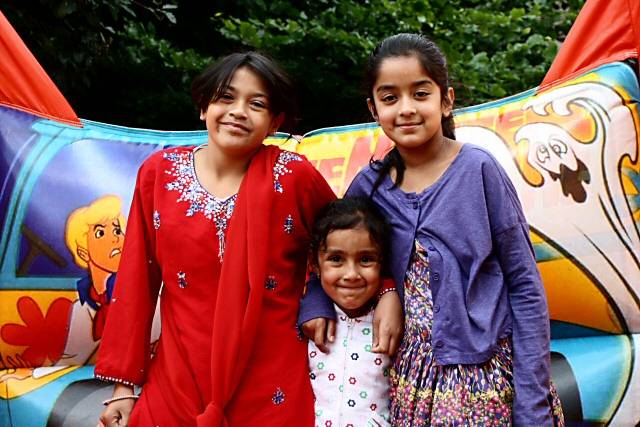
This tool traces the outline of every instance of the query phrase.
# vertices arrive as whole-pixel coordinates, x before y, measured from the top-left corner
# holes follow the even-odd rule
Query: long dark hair
[[[413,56],[417,58],[428,75],[439,87],[443,103],[452,103],[447,94],[448,88],[451,86],[445,56],[435,43],[423,35],[408,33],[401,33],[384,39],[374,50],[369,57],[366,69],[366,84],[368,97],[372,100],[373,107],[375,112],[374,96],[373,89],[378,78],[381,65],[384,59],[403,56]],[[396,170],[395,186],[401,185],[406,167],[398,150],[395,146],[381,161],[371,161],[371,167],[379,173],[371,191],[372,195],[392,169]],[[441,120],[443,135],[450,139],[455,139],[453,114],[443,116]]]
[[[291,79],[281,67],[272,59],[261,53],[251,51],[242,53],[234,53],[226,56],[208,67],[193,80],[191,87],[191,95],[200,113],[206,111],[210,103],[217,101],[228,88],[235,73],[240,67],[247,67],[258,76],[266,87],[269,100],[269,110],[275,117],[281,113],[285,116],[281,127],[286,131],[292,132],[298,119],[298,107],[295,87]]]

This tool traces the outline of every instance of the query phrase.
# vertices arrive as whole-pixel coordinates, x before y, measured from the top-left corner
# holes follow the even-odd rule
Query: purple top
[[[552,417],[548,401],[550,364],[549,355],[549,320],[546,299],[529,237],[529,229],[514,187],[499,163],[485,149],[465,143],[454,161],[437,181],[420,193],[407,193],[395,186],[388,175],[373,195],[373,200],[385,215],[392,228],[390,268],[402,300],[404,296],[403,282],[416,238],[428,250],[434,306],[433,351],[437,364],[480,364],[492,358],[500,339],[512,334],[515,396],[513,412],[515,426],[552,425]],[[320,286],[311,286],[301,305],[300,322],[319,317],[334,317],[332,306]],[[378,173],[368,166],[357,175],[345,196],[369,196]]]

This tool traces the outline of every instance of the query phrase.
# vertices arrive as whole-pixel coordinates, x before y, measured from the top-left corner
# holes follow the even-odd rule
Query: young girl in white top
[[[390,359],[385,353],[372,353],[373,309],[380,295],[382,262],[387,246],[389,231],[386,222],[371,201],[365,198],[346,198],[331,202],[317,220],[312,237],[312,262],[325,292],[333,301],[337,316],[335,339],[327,345],[329,353],[324,353],[310,340],[309,345],[310,376],[315,396],[316,426],[389,426],[389,379]]]

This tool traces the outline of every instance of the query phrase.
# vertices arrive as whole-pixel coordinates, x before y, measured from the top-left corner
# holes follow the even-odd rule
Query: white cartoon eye
[[[538,145],[536,152],[536,156],[539,163],[545,163],[548,159],[549,161],[550,156],[549,152],[546,146],[542,145]]]
[[[549,144],[551,148],[551,149],[558,157],[562,157],[563,155],[567,153],[568,149],[566,144],[561,140],[557,139],[551,139],[550,143]]]

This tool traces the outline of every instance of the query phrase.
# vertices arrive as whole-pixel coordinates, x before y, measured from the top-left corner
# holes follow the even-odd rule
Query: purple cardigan
[[[392,227],[390,268],[402,300],[404,296],[403,284],[416,238],[427,249],[429,256],[434,305],[433,342],[435,359],[439,365],[484,363],[493,356],[499,340],[511,334],[513,345],[513,366],[515,393],[513,420],[516,426],[536,426],[553,425],[548,399],[550,366],[549,351],[549,320],[546,299],[528,233],[529,229],[514,187],[499,163],[485,149],[466,143],[451,165],[435,183],[420,193],[407,193],[394,186],[388,175],[374,194],[373,200],[385,215]],[[331,302],[318,285],[311,286],[301,305],[300,322],[319,317],[334,317]],[[345,196],[369,196],[377,174],[370,166],[365,168],[356,176]]]

